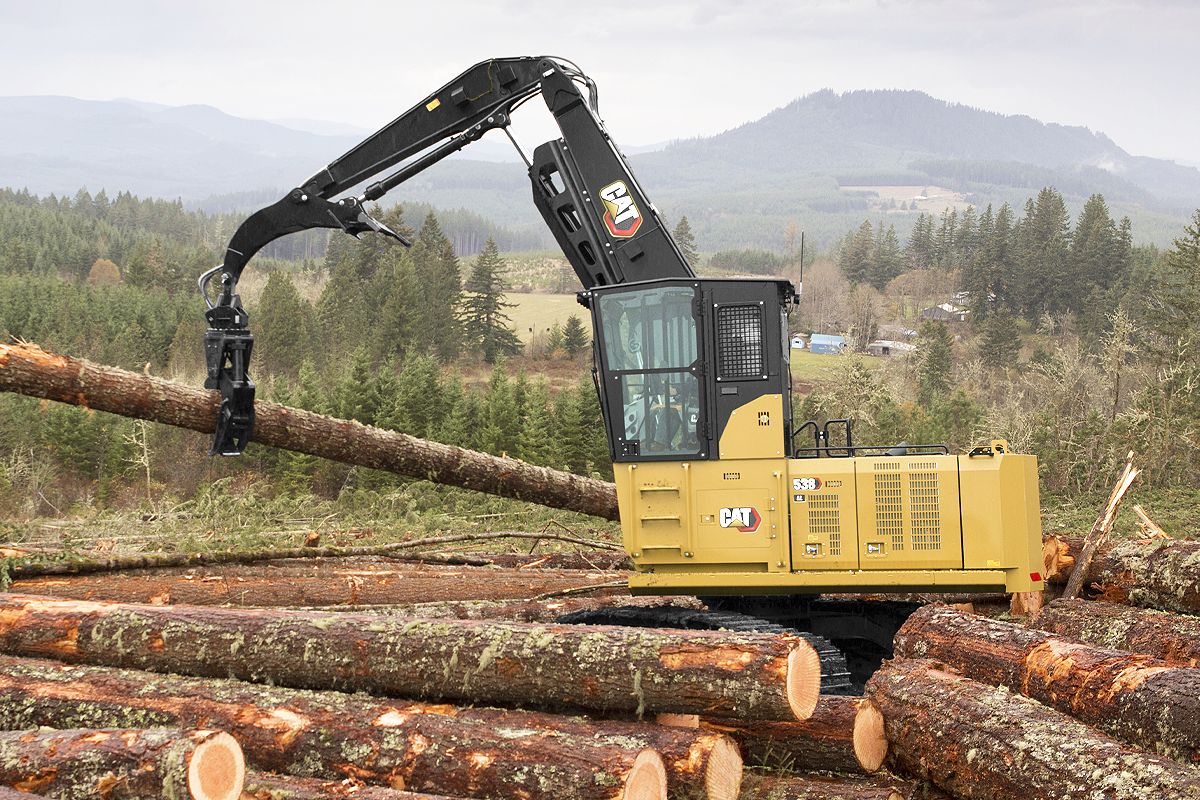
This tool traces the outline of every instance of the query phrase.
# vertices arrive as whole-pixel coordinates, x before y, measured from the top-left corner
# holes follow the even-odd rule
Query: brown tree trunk
[[[605,742],[599,722],[590,737],[562,734],[544,724],[554,716],[516,711],[504,712],[492,725],[460,718],[454,706],[387,701],[338,693],[289,690],[228,680],[200,679],[0,656],[0,728],[111,726],[211,725],[229,730],[239,739],[249,764],[257,770],[328,779],[348,778],[414,791],[460,796],[520,800],[562,798],[618,800],[665,797],[665,770],[657,753]]]
[[[1028,625],[1055,635],[1084,641],[1097,646],[1145,654],[1179,666],[1195,667],[1200,665],[1200,617],[1168,613],[1103,602],[1059,599],[1048,604]]]
[[[727,734],[740,745],[744,759],[755,765],[789,770],[816,770],[845,773],[872,773],[880,769],[887,753],[887,741],[884,735],[882,716],[870,701],[864,698],[822,695],[811,718],[803,721],[789,722],[757,722],[712,718],[702,718],[701,728]]]
[[[741,800],[907,800],[907,793],[903,786],[877,782],[823,775],[819,777],[784,775],[770,775],[756,774],[747,778]]]
[[[379,613],[426,619],[452,619],[503,620],[528,623],[552,623],[564,614],[615,607],[633,607],[654,608],[667,606],[698,610],[704,607],[697,598],[680,596],[657,596],[635,597],[617,595],[609,596],[567,597],[547,600],[467,601],[432,602],[397,605],[323,607],[312,607],[303,610],[322,611],[337,611],[342,610],[360,613]]]
[[[245,772],[243,754],[236,740],[227,733],[209,730],[141,729],[108,730],[70,729],[66,730],[0,731],[0,784],[68,800],[98,798],[109,800],[157,800],[161,798],[205,800],[237,800],[241,794]]]
[[[254,565],[266,562],[316,564],[348,559],[364,559],[386,557],[389,563],[404,562],[475,566],[495,565],[529,569],[585,569],[594,571],[629,570],[629,559],[619,544],[556,533],[501,531],[432,536],[378,545],[350,547],[316,547],[308,546],[262,550],[232,550],[196,553],[144,553],[133,555],[116,555],[103,558],[73,558],[50,562],[17,563],[10,566],[9,573],[14,579],[52,575],[73,575],[141,569],[188,568],[222,565]],[[554,553],[541,556],[513,554],[405,552],[413,549],[451,543],[471,544],[505,540],[533,541],[535,546],[542,542],[560,542],[594,549],[592,553]],[[17,555],[7,555],[0,550],[0,557],[17,558],[30,554],[11,551]]]
[[[1200,797],[1200,770],[1129,746],[1033,700],[953,674],[934,661],[898,659],[885,663],[867,683],[867,693],[883,713],[892,759],[906,774],[930,781],[962,800],[1096,800],[1195,800]]]
[[[943,606],[927,606],[911,615],[894,638],[896,657],[936,659],[973,679],[1018,691],[1125,740],[1183,761],[1200,760],[1200,670],[1176,667],[1151,657],[1074,642],[1016,624],[961,613]]]
[[[0,652],[210,677],[234,677],[296,687],[370,692],[389,696],[633,713],[648,711],[715,714],[758,719],[802,719],[810,716],[819,692],[820,666],[817,651],[799,636],[460,620],[421,620],[357,614],[177,606],[136,606],[0,594]]]
[[[252,772],[247,775],[242,800],[339,800],[344,798],[348,800],[455,800],[446,796],[410,792],[383,787],[365,785],[348,779],[339,781],[296,777]]]
[[[586,718],[539,714],[532,717],[536,719],[546,717],[546,725],[553,724],[555,730],[570,735],[584,737],[600,725],[602,741],[655,750],[663,759],[672,793],[689,797],[717,800],[737,800],[742,781],[743,760],[736,743],[722,732],[709,730],[687,729],[645,722],[595,721]],[[473,707],[458,710],[458,718],[489,725],[502,724],[505,711]]]
[[[17,579],[10,587],[11,592],[64,598],[149,604],[226,605],[255,607],[394,604],[428,601],[531,599],[543,594],[586,586],[617,583],[625,579],[627,573],[568,570],[459,567],[412,564],[372,565],[368,567],[355,566],[285,567],[259,566],[252,571],[211,568],[181,572],[148,571],[100,575],[63,576]],[[599,593],[628,596],[628,592],[613,588]]]
[[[1084,588],[1093,587],[1093,594],[1107,601],[1190,614],[1200,614],[1200,540],[1154,540],[1150,542],[1125,542],[1102,548],[1096,554],[1084,582]],[[1047,582],[1059,584],[1065,583],[1083,546],[1082,537],[1051,536],[1046,538],[1043,548],[1044,570]]]
[[[616,495],[612,484],[519,461],[468,450],[263,401],[256,401],[253,441],[337,461],[569,510],[613,520],[618,519]],[[219,393],[52,353],[30,344],[0,344],[0,390],[62,402],[207,433],[214,431],[219,405]]]

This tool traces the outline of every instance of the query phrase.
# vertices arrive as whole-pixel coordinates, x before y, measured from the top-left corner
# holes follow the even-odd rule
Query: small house
[[[813,333],[810,338],[808,349],[815,354],[840,354],[844,352],[846,348],[846,341],[844,336],[838,335],[819,334]]]

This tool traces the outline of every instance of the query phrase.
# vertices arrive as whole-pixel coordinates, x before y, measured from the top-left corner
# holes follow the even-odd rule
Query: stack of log
[[[424,619],[412,615],[120,603],[44,598],[8,593],[0,602],[0,730],[211,726],[236,735],[252,770],[249,797],[347,797],[360,784],[455,797],[538,798],[660,798],[668,794],[734,800],[740,793],[744,751],[765,764],[786,748],[789,769],[831,769],[863,775],[880,769],[886,752],[882,722],[869,700],[819,697],[820,663],[814,648],[800,636],[573,626],[491,619]],[[864,798],[879,796],[880,785],[825,780]],[[802,797],[799,778],[754,797]],[[680,715],[696,722],[687,728],[650,723],[658,713]]]

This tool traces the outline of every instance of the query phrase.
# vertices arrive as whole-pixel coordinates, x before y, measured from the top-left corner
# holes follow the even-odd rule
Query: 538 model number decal
[[[793,478],[793,491],[798,492],[819,490],[822,486],[822,482],[820,478],[812,477]]]

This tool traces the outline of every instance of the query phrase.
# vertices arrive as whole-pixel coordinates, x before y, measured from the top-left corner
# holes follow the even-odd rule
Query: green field
[[[847,353],[840,355],[815,354],[807,350],[792,349],[789,356],[792,377],[810,381],[833,381],[853,362],[861,363],[870,369],[879,369],[887,359],[856,353]]]
[[[554,324],[563,325],[569,316],[573,314],[578,316],[590,330],[590,321],[587,309],[579,305],[574,294],[512,293],[505,294],[505,301],[514,305],[505,310],[512,322],[512,327],[522,342],[529,343],[531,336],[543,338]]]

